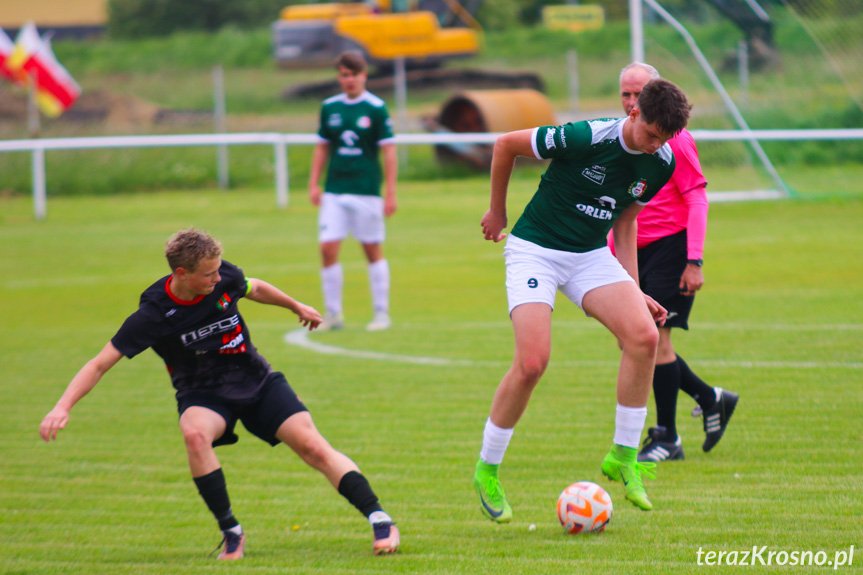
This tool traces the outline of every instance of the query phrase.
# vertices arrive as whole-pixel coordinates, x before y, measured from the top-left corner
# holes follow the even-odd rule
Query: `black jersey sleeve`
[[[148,305],[144,304],[135,312],[126,319],[111,341],[115,348],[128,358],[132,358],[154,345],[162,334],[160,329],[162,322],[158,321],[158,311],[153,309]]]
[[[219,272],[224,276],[230,274],[230,285],[231,291],[236,290],[237,295],[240,297],[245,297],[249,290],[249,283],[242,269],[227,261],[222,260],[222,267]]]

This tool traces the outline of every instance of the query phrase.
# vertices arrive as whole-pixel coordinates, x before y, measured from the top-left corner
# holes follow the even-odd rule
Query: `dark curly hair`
[[[654,79],[645,84],[638,99],[636,106],[640,109],[643,120],[649,124],[653,124],[660,130],[666,134],[675,135],[687,126],[692,106],[688,101],[686,96],[681,89],[671,82],[664,79]]]

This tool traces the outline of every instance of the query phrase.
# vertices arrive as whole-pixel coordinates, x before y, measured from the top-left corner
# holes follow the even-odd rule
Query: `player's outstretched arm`
[[[323,319],[320,313],[312,307],[304,304],[292,298],[281,290],[270,284],[262,280],[250,278],[250,290],[246,297],[251,300],[259,303],[279,306],[288,309],[297,315],[299,323],[311,330],[316,329]]]
[[[515,164],[516,156],[533,156],[531,141],[532,130],[521,130],[501,135],[496,141],[494,146],[490,172],[491,192],[490,207],[481,220],[484,238],[496,242],[502,241],[506,236],[502,231],[507,225],[506,201],[509,181]]]
[[[100,380],[102,376],[116,364],[123,356],[110,341],[100,352],[99,354],[84,365],[71,381],[53,409],[46,415],[40,425],[39,432],[43,440],[47,442],[56,439],[58,431],[65,428],[69,420],[70,411],[78,401],[90,392]]]

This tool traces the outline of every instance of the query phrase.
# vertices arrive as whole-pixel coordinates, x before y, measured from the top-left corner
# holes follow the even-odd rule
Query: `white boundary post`
[[[36,219],[41,220],[45,218],[47,213],[46,178],[45,171],[45,150],[42,148],[34,148],[32,152],[32,179],[33,191],[34,211]]]
[[[631,53],[632,61],[643,62],[645,58],[644,45],[643,25],[642,4],[642,0],[629,0],[629,13],[631,40]]]
[[[398,125],[396,133],[407,133],[408,129],[407,100],[407,89],[406,66],[404,57],[399,57],[394,60],[395,94],[397,111]],[[400,147],[398,150],[400,163],[402,168],[406,167],[408,163],[408,151],[406,147]]]
[[[567,63],[569,94],[569,104],[570,112],[574,114],[578,112],[579,104],[579,86],[578,63],[578,58],[576,50],[572,49],[567,51]]]
[[[217,133],[226,133],[226,106],[225,91],[224,70],[222,65],[215,65],[212,71],[213,79],[214,111],[215,129]],[[217,175],[219,188],[226,189],[229,187],[229,157],[228,146],[225,144],[220,144],[217,149]]]
[[[274,143],[276,186],[276,202],[278,207],[283,209],[288,206],[288,179],[287,146],[283,140],[279,140]]]

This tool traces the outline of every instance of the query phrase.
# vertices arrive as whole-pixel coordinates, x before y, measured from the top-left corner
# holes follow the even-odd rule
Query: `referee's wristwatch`
[[[689,259],[687,260],[687,264],[691,264],[696,266],[698,267],[702,267],[703,265],[703,259],[698,258],[700,259]]]

